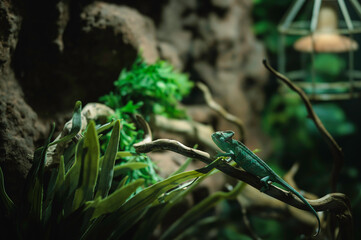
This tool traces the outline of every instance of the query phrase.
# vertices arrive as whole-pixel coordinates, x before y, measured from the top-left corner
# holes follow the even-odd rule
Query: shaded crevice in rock
[[[130,66],[141,48],[145,59],[149,62],[154,62],[158,57],[157,45],[155,37],[155,30],[152,21],[131,8],[103,2],[96,2],[86,5],[65,1],[60,1],[56,3],[49,3],[43,6],[48,14],[53,16],[46,22],[40,13],[37,5],[30,5],[25,15],[23,22],[27,22],[21,30],[21,35],[18,48],[16,50],[14,65],[20,83],[25,92],[25,96],[30,105],[43,117],[48,117],[57,112],[68,111],[77,99],[84,102],[97,101],[99,97],[113,90],[113,83],[117,78],[122,68]]]

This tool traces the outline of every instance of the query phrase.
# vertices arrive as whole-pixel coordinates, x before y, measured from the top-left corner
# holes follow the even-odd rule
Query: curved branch
[[[228,121],[234,124],[238,127],[240,135],[240,141],[243,142],[245,141],[245,135],[244,124],[241,119],[229,113],[220,105],[213,99],[211,94],[207,86],[201,82],[197,82],[196,84],[199,89],[203,92],[204,96],[205,99],[208,106],[219,114],[223,117]]]
[[[301,98],[306,108],[308,113],[308,117],[314,122],[317,128],[326,141],[330,148],[333,154],[334,161],[332,173],[331,178],[331,186],[334,193],[337,187],[336,185],[338,180],[339,174],[343,165],[344,161],[344,156],[341,148],[331,135],[324,126],[322,122],[313,110],[312,105],[307,96],[302,89],[297,86],[290,80],[285,76],[278,72],[268,64],[267,60],[263,60],[264,65],[272,74],[278,78],[283,82],[292,90],[296,92]]]
[[[145,143],[138,143],[134,145],[135,148],[138,153],[145,153],[153,151],[168,150],[178,153],[185,156],[198,159],[207,164],[209,164],[213,161],[208,153],[188,147],[175,140],[165,139],[159,139],[157,140]],[[333,212],[340,213],[349,210],[347,197],[343,194],[339,193],[333,193],[325,196],[325,197],[315,200],[308,200],[313,207],[318,211],[324,211],[328,210]],[[263,185],[260,181],[259,178],[243,170],[234,167],[224,162],[220,162],[216,167],[218,169],[228,175],[244,182],[260,190]],[[301,200],[284,190],[275,186],[271,185],[270,190],[265,193],[268,195],[295,207],[304,210],[308,210],[308,208]]]

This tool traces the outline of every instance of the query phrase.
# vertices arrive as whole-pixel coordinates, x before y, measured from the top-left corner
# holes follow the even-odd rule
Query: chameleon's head
[[[234,136],[234,132],[229,130],[225,131],[219,131],[212,134],[212,139],[217,146],[222,150],[226,152],[228,152],[229,151],[232,143],[232,137]]]

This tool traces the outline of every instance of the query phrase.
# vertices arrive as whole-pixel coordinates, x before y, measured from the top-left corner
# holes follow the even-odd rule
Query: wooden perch
[[[347,196],[341,193],[332,193],[316,200],[307,200],[316,211],[328,211],[335,215],[339,221],[341,239],[352,239],[352,215],[350,209],[350,204]],[[175,140],[163,139],[159,139],[154,141],[148,142],[143,141],[134,145],[135,148],[138,153],[145,153],[160,150],[169,150],[185,156],[198,159],[207,164],[212,162],[211,156],[207,153],[199,150],[188,147]],[[252,186],[260,190],[263,185],[258,177],[242,170],[234,167],[224,162],[221,162],[215,167],[219,170],[235,179],[243,181]],[[269,190],[265,194],[277,199],[294,207],[307,211],[308,207],[299,199],[295,196],[284,190],[275,186],[271,185]]]
[[[155,128],[163,130],[167,132],[179,134],[188,138],[194,140],[203,145],[215,150],[217,147],[213,142],[210,137],[214,130],[211,126],[199,123],[191,120],[171,119],[158,115],[154,115],[152,118],[151,123]]]

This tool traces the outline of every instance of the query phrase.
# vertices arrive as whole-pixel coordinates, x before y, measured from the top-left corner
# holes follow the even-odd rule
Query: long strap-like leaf
[[[107,196],[112,184],[114,169],[114,165],[119,145],[119,138],[121,125],[119,120],[117,120],[114,125],[112,133],[105,153],[104,158],[101,165],[101,171],[100,171],[96,197],[101,197],[103,198]]]
[[[99,143],[95,126],[95,122],[91,121],[85,134],[84,139],[84,143],[83,150],[81,158],[81,164],[80,169],[79,184],[77,189],[75,192],[73,207],[74,210],[78,208],[82,204],[86,201],[91,200],[93,197],[95,187],[97,180],[99,168],[99,156],[100,152]]]

